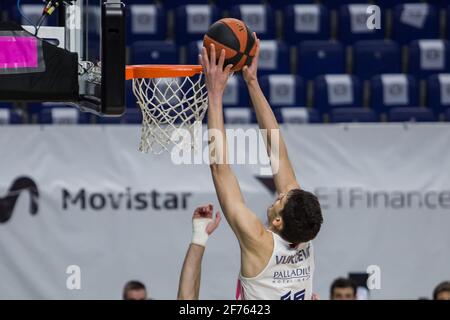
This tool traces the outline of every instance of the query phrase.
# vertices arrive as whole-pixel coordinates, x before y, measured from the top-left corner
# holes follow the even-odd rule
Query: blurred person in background
[[[350,279],[344,278],[338,278],[333,281],[333,282],[330,289],[330,299],[333,300],[356,300],[357,298],[357,286],[355,282]]]
[[[434,289],[433,294],[433,299],[436,300],[450,300],[450,281],[446,281],[441,283]]]
[[[123,300],[147,300],[147,291],[145,286],[142,282],[134,280],[127,282],[123,290]]]

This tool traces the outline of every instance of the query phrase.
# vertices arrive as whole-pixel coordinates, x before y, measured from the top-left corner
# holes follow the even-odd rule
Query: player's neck
[[[278,234],[279,231],[272,225],[268,226],[267,230],[268,230],[274,233]]]

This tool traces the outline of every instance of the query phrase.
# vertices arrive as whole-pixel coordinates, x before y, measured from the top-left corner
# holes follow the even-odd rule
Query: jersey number
[[[305,289],[302,290],[294,293],[293,293],[290,291],[284,295],[282,297],[281,295],[281,300],[304,300],[305,298]]]

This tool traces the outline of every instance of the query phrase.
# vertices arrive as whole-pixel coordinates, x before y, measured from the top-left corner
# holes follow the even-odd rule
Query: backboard
[[[28,1],[23,0],[19,7],[15,9],[16,3],[10,1],[11,11],[18,11],[15,21],[20,24],[28,33],[14,29],[4,31],[9,38],[32,38],[36,32],[38,45],[44,52],[42,61],[48,68],[42,68],[41,73],[29,73],[29,79],[26,72],[22,71],[20,75],[14,73],[3,75],[1,79],[4,89],[0,96],[1,100],[32,102],[65,102],[79,107],[81,111],[94,113],[103,116],[121,116],[125,110],[125,13],[124,4],[118,0],[42,0]],[[63,99],[57,95],[58,91],[48,87],[63,77],[65,72],[70,74],[75,80],[70,88],[75,94]],[[48,91],[42,90],[42,94],[36,93],[27,95],[27,87],[21,87],[21,83],[34,82],[42,83],[42,77],[46,80]],[[68,64],[65,70],[58,69],[58,60],[49,55],[50,50],[62,61],[72,59],[72,63]],[[40,19],[47,6],[53,6],[56,10],[48,16],[46,20]],[[9,98],[7,90],[9,86],[14,89],[15,94]],[[48,43],[55,44],[59,49],[49,48]],[[37,27],[38,22],[47,21],[41,27]],[[56,91],[56,94],[46,94],[51,91]],[[10,54],[12,60],[14,60],[14,54]],[[76,54],[77,59],[73,58]]]
[[[78,105],[82,111],[92,111],[102,115],[117,116],[123,114],[125,107],[125,17],[124,4],[117,0],[98,1],[78,0],[74,5],[66,8],[66,30],[68,50],[79,53],[80,61],[80,73],[79,77],[80,101]]]

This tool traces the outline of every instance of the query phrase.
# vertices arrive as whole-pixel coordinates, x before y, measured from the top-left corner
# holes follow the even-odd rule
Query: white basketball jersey
[[[294,246],[288,242],[282,239],[279,235],[272,233],[274,242],[274,246],[272,255],[267,265],[261,273],[255,277],[251,278],[244,277],[240,273],[237,291],[236,298],[242,300],[310,300],[312,296],[312,285],[314,269],[314,258],[312,242],[311,241]]]

